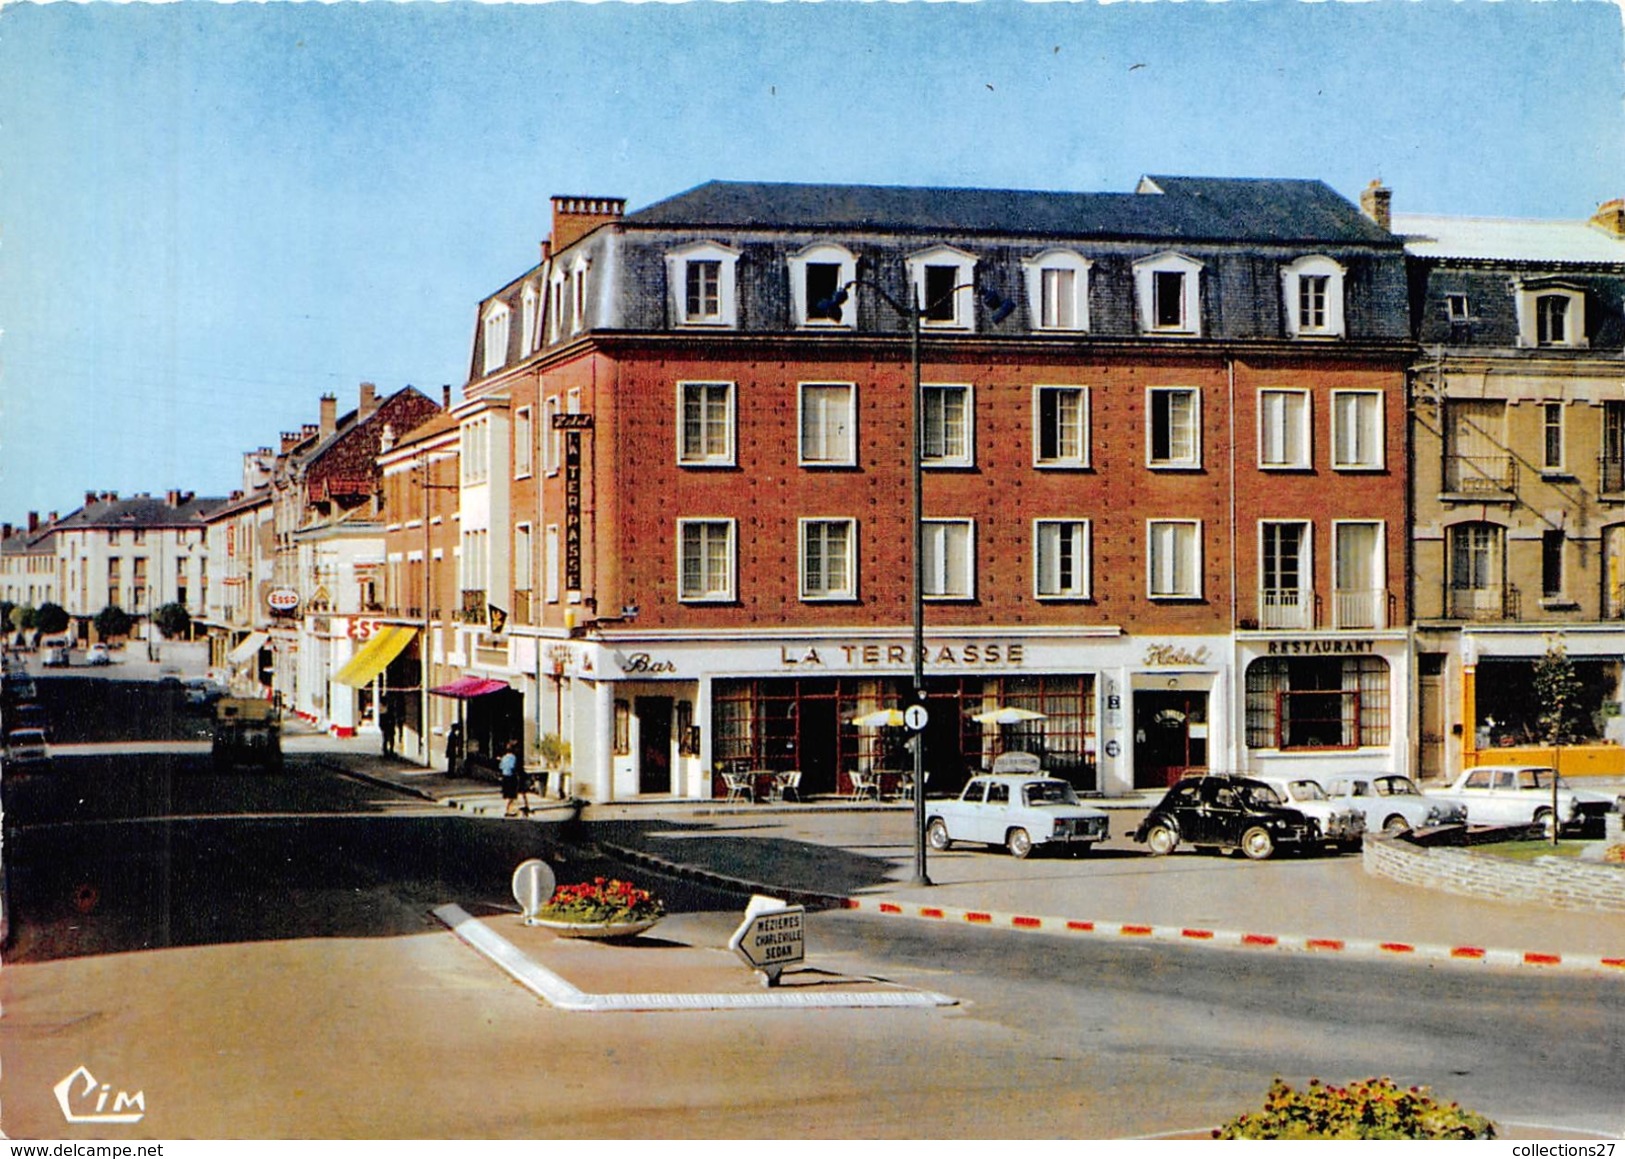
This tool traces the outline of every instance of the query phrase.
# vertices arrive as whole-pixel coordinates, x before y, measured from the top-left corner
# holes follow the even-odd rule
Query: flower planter
[[[617,939],[635,936],[653,927],[661,919],[657,917],[613,922],[593,922],[571,921],[552,918],[536,917],[527,920],[529,924],[552,930],[562,937],[602,939]]]

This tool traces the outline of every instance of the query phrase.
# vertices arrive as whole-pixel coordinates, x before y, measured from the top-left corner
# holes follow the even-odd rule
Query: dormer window
[[[972,255],[948,246],[940,246],[911,256],[907,260],[910,284],[916,303],[921,310],[921,323],[928,328],[971,330],[974,326],[974,275],[976,260]]]
[[[1201,264],[1178,253],[1167,253],[1138,261],[1134,266],[1136,293],[1141,332],[1145,333],[1190,336],[1200,335],[1201,329],[1199,288]]]
[[[1282,270],[1284,303],[1287,335],[1296,338],[1334,338],[1344,336],[1343,287],[1345,269],[1327,257],[1317,255],[1302,258]]]
[[[1586,347],[1583,291],[1579,286],[1567,283],[1544,282],[1536,285],[1526,283],[1518,285],[1519,344],[1523,346],[1550,347]]]
[[[535,349],[538,297],[537,289],[534,283],[527,282],[522,293],[522,335],[521,356],[527,356]]]
[[[737,251],[715,243],[705,242],[683,247],[667,255],[668,281],[671,288],[673,315],[678,325],[701,327],[733,327],[737,325],[736,284]]]
[[[578,257],[571,266],[570,276],[571,292],[571,334],[579,334],[587,328],[588,278],[590,263],[585,257]]]
[[[1025,261],[1028,299],[1032,312],[1031,319],[1032,329],[1040,331],[1082,332],[1089,330],[1088,297],[1088,274],[1091,263],[1076,253],[1064,250],[1051,250]]]
[[[482,344],[483,348],[483,373],[489,374],[506,364],[510,317],[511,311],[505,303],[493,302],[486,309],[483,320]]]
[[[818,312],[819,303],[829,303],[838,292],[856,279],[856,257],[840,245],[820,243],[805,248],[788,258],[791,294],[792,324],[798,327],[853,327],[856,321],[856,296],[850,295],[828,315]]]
[[[563,269],[554,271],[549,284],[549,293],[547,311],[548,322],[547,329],[549,343],[556,343],[560,340],[563,330],[563,320],[565,297],[564,293],[565,277]]]

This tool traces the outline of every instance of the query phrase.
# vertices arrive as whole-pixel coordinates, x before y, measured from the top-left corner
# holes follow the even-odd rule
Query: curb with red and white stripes
[[[1458,964],[1606,972],[1625,978],[1625,956],[1608,956],[1389,941],[1250,932],[1175,925],[1163,925],[1080,919],[928,905],[869,897],[842,898],[842,908],[866,913],[990,929],[1256,950],[1270,950],[1382,960],[1412,960]]]

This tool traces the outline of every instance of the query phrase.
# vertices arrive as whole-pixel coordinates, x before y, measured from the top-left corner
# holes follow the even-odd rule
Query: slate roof
[[[1157,176],[1144,178],[1135,193],[1063,192],[953,188],[711,181],[623,217],[624,225],[658,227],[782,228],[1165,239],[1171,241],[1235,241],[1397,244],[1397,239],[1362,214],[1356,206],[1319,180],[1202,178]]]
[[[1395,213],[1392,217],[1393,231],[1405,238],[1407,252],[1417,257],[1491,261],[1591,263],[1625,265],[1625,240],[1582,220],[1553,220],[1468,217]]]
[[[201,527],[204,516],[229,500],[219,497],[200,497],[192,496],[172,507],[163,496],[137,495],[119,499],[99,500],[78,509],[56,523],[53,528],[59,531],[83,528],[98,528],[103,529]]]

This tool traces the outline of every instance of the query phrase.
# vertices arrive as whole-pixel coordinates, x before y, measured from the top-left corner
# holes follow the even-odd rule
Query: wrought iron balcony
[[[1380,630],[1387,627],[1390,597],[1386,589],[1339,589],[1333,592],[1334,627],[1341,629],[1366,630]]]
[[[1448,588],[1446,592],[1447,618],[1479,621],[1516,620],[1520,618],[1520,594],[1515,585],[1496,586],[1478,588]]]
[[[1266,630],[1302,630],[1314,627],[1313,598],[1311,593],[1298,589],[1266,589],[1259,591],[1260,626]]]
[[[1517,464],[1510,454],[1492,454],[1488,455],[1447,455],[1445,463],[1445,490],[1453,494],[1478,495],[1508,495],[1515,491],[1517,484]]]

